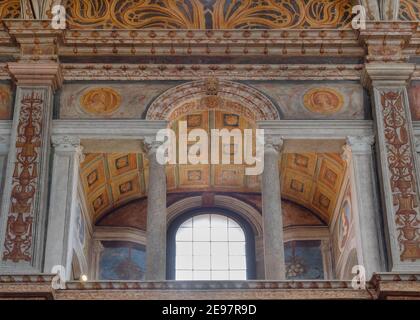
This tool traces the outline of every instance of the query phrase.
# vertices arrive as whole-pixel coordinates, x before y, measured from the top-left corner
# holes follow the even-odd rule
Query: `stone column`
[[[70,279],[73,248],[72,242],[75,224],[75,213],[77,209],[77,189],[79,178],[79,166],[82,159],[82,149],[79,138],[64,136],[52,136],[52,144],[54,148],[54,154],[51,179],[50,203],[48,219],[48,226],[46,244],[44,273],[51,273],[53,267],[58,265],[65,267],[66,275],[68,281]]]
[[[266,137],[264,153],[264,170],[262,176],[262,200],[263,222],[264,253],[265,275],[265,280],[285,280],[285,261],[284,252],[283,229],[280,183],[279,168],[279,155],[283,142],[281,139],[276,139],[273,137]]]
[[[50,130],[52,117],[53,91],[61,84],[62,80],[59,65],[55,63],[9,63],[8,67],[17,84],[13,122],[11,134],[11,145],[8,158],[0,221],[0,273],[37,273],[42,272],[42,268],[45,240],[45,230],[48,199],[48,183],[50,140]]]
[[[90,261],[91,265],[90,268],[89,277],[90,279],[101,280],[100,277],[100,262],[102,253],[104,250],[104,246],[103,246],[101,241],[99,240],[94,240],[93,242],[92,253]]]
[[[390,271],[397,272],[420,270],[420,224],[419,195],[418,162],[414,160],[416,155],[411,116],[408,101],[406,86],[414,70],[414,65],[406,63],[368,63],[366,67],[366,73],[371,81],[371,88],[373,95],[373,104],[376,126],[378,159],[381,178],[381,190],[387,228],[386,236],[388,241]]]
[[[353,191],[356,202],[352,205],[356,212],[355,217],[359,257],[359,264],[363,265],[366,271],[366,278],[369,280],[374,272],[380,272],[385,270],[385,261],[381,227],[382,229],[380,205],[377,192],[377,181],[375,178],[375,168],[372,149],[375,140],[373,136],[355,137],[347,137],[346,148],[348,148],[349,153],[347,157],[347,161],[350,168],[351,181],[353,181]]]
[[[156,156],[156,152],[160,143],[149,139],[145,139],[144,143],[149,162],[149,177],[147,207],[147,227],[146,250],[146,280],[153,281],[162,281],[166,279],[166,245],[167,223],[166,192],[166,177],[165,166],[158,163]]]

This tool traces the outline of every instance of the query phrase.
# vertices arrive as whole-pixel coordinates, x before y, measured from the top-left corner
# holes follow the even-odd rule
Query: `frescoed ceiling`
[[[178,1],[168,0],[80,0],[66,0],[66,6],[69,17],[69,24],[72,29],[82,28],[103,29],[141,29],[145,28],[154,29],[268,29],[291,28],[299,29],[306,28],[349,28],[352,16],[352,5],[350,0],[302,0],[298,1],[282,0],[268,0],[264,1],[252,0],[182,0]]]
[[[21,13],[20,0],[10,0],[4,1],[0,1],[0,18],[7,19],[16,19],[20,18]]]
[[[409,21],[416,20],[420,20],[420,1],[418,0],[400,0],[400,4],[399,17],[400,20]]]
[[[57,3],[63,3],[67,9],[68,24],[71,29],[215,29],[327,29],[350,28],[353,5],[357,4],[358,0],[268,0],[264,1],[256,0],[181,0],[177,1],[169,0],[67,0],[57,1],[39,0],[44,3],[45,9],[41,4],[40,8],[45,11],[41,16],[52,18],[51,6]],[[24,0],[0,0],[0,18],[7,19],[18,19],[22,17],[22,2],[26,5],[24,15],[30,18],[40,15],[30,11],[37,10],[29,5],[30,1]],[[420,0],[399,0],[400,5],[398,19],[405,21],[411,21],[420,20]]]
[[[147,157],[142,154],[88,154],[81,166],[81,179],[86,197],[89,212],[95,222],[108,213],[135,199],[147,197],[148,171],[148,164]],[[282,185],[282,197],[293,201],[319,215],[321,219],[328,222],[334,211],[346,170],[345,163],[339,155],[307,153],[309,154],[284,154],[279,164],[280,168]],[[194,192],[207,191],[217,192],[260,193],[260,176],[248,176],[244,174],[245,166],[232,164],[228,165],[200,165],[168,165],[166,169],[168,193]],[[201,128],[207,131],[214,128],[220,129],[225,128],[229,130],[236,128],[244,129],[253,127],[252,123],[240,116],[222,111],[211,110],[194,113],[184,116],[170,124],[175,130],[182,119],[188,122],[188,129]],[[221,152],[226,151],[226,146],[221,146]],[[232,151],[235,146],[231,145]]]

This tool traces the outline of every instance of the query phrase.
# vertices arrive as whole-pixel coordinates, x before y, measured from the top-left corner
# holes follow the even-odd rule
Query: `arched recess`
[[[253,87],[240,83],[223,80],[210,79],[205,80],[190,82],[176,86],[168,90],[158,97],[148,108],[145,118],[148,120],[166,120],[171,121],[190,112],[201,111],[210,109],[229,111],[240,115],[254,122],[261,120],[276,120],[280,119],[279,113],[276,107],[272,101]]]

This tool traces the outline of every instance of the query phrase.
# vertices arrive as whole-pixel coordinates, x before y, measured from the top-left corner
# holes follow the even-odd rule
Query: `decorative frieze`
[[[58,64],[52,63],[39,63],[35,64],[18,62],[20,63],[9,63],[9,69],[17,85],[14,110],[14,114],[10,140],[11,144],[8,156],[2,205],[0,237],[1,255],[0,270],[7,273],[14,272],[40,272],[43,261],[47,204],[48,183],[50,139],[50,131],[52,116],[53,91],[61,84]]]
[[[372,147],[375,141],[375,140],[374,136],[370,135],[366,136],[348,136],[346,139],[346,146],[350,147],[352,153],[372,153]]]
[[[315,65],[307,64],[214,64],[103,64],[75,64],[65,63],[63,66],[63,75],[66,80],[199,80],[211,76],[216,77],[221,80],[339,80],[359,80],[363,69],[363,65],[357,64],[319,64]]]
[[[36,210],[36,199],[35,195],[39,190],[40,153],[43,127],[43,106],[47,97],[41,92],[36,90],[29,90],[23,93],[20,103],[20,108],[16,139],[16,153],[14,163],[14,169],[12,177],[12,185],[9,210],[2,258],[8,260],[15,262],[25,261],[29,262],[32,260],[33,230],[33,226]]]
[[[411,120],[406,117],[406,112],[404,104],[404,92],[401,90],[384,90],[380,92],[384,127],[385,131],[384,133],[387,150],[387,161],[390,174],[390,184],[392,193],[396,224],[401,255],[400,256],[402,261],[420,259],[420,221],[419,198],[417,187],[417,177],[415,173],[415,154],[411,146],[412,142],[410,138],[410,129],[406,123]]]
[[[387,235],[391,256],[391,270],[410,270],[420,262],[420,211],[418,206],[419,202],[419,182],[416,173],[418,169],[412,125],[410,109],[409,109],[406,86],[414,70],[414,65],[406,63],[395,63],[383,61],[383,62],[367,63],[366,68],[366,74],[369,78],[374,100],[374,110],[377,133],[377,146],[381,175],[382,198],[384,203],[385,214],[385,220],[388,226]]]

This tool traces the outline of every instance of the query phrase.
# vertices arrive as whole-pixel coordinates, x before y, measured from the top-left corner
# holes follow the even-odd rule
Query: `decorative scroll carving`
[[[385,136],[387,147],[387,160],[390,173],[390,180],[393,197],[393,201],[395,212],[395,218],[398,234],[398,239],[400,247],[400,257],[402,261],[420,259],[420,214],[418,204],[418,197],[416,191],[416,178],[414,170],[414,158],[411,147],[404,107],[402,91],[385,91],[381,93],[381,103],[383,111],[383,117],[385,132]]]
[[[20,1],[18,0],[12,0],[10,1],[0,1],[0,18],[7,19],[16,19],[20,18],[21,10]]]
[[[5,241],[5,247],[3,255],[3,260],[10,260],[14,262],[25,261],[31,261],[32,233],[35,194],[38,187],[39,157],[41,144],[42,122],[42,113],[43,99],[41,95],[33,92],[30,94],[24,95],[21,101],[21,108],[19,116],[19,121],[17,129],[15,167],[13,175],[11,198]]]
[[[352,8],[351,1],[345,0],[304,0],[300,1],[288,0],[240,0],[236,1],[224,0],[213,0],[209,1],[199,0],[128,0],[68,0],[66,4],[69,15],[68,21],[70,28],[126,29],[140,29],[144,28],[167,29],[264,29],[287,28],[341,28],[350,26],[352,15]]]
[[[336,28],[345,27],[350,24],[352,16],[352,6],[350,2],[345,0],[307,0],[301,1],[279,0],[260,1],[256,0],[245,0],[235,1],[224,0],[216,2],[213,13],[214,21],[213,27],[217,29],[268,28],[268,29],[285,28]]]
[[[242,115],[248,119],[253,120],[274,120],[280,118],[277,110],[272,101],[258,91],[249,86],[234,82],[219,80],[217,86],[217,96],[212,96],[222,98],[218,101],[223,103],[223,110]],[[203,103],[201,103],[202,98],[208,96],[209,91],[208,84],[204,81],[190,82],[171,88],[157,98],[150,106],[147,112],[146,119],[151,120],[169,120],[171,121],[188,112],[203,110]],[[194,100],[200,101],[200,103],[194,103]]]
[[[69,15],[68,23],[71,28],[76,28],[85,27],[94,28],[139,29],[143,28],[172,29],[182,28],[187,29],[200,29],[204,28],[204,8],[200,1],[193,1],[183,0],[179,1],[167,0],[162,1],[150,0],[76,0],[67,0],[67,8]]]
[[[409,21],[416,20],[420,20],[420,2],[417,0],[400,0],[400,4],[399,17],[400,20]]]

